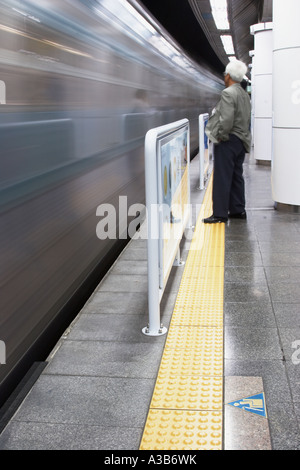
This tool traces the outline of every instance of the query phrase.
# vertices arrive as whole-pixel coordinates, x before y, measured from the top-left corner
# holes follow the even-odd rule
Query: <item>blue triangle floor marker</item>
[[[266,418],[267,417],[264,393],[260,393],[260,394],[255,395],[228,403],[228,405],[238,408],[239,408],[245,411],[250,412],[255,414]]]

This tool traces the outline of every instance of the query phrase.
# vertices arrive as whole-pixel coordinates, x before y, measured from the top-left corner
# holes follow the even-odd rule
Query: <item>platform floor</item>
[[[175,412],[175,428],[179,426],[183,413],[185,430],[179,449],[198,448],[284,450],[300,449],[300,247],[300,215],[275,211],[271,192],[270,167],[257,165],[249,155],[245,163],[248,220],[232,220],[224,226],[224,243],[222,335],[222,373],[195,374],[193,370],[180,380],[172,378],[178,392],[188,383],[189,390],[198,393],[199,388],[207,393],[207,381],[212,381],[212,389],[216,394],[217,412],[213,408],[214,404],[206,404],[205,409],[197,407],[197,447],[191,441],[194,430],[195,409],[184,405],[178,409],[173,403],[170,410],[158,403],[156,410],[161,410],[167,415]],[[173,267],[161,306],[162,323],[169,329],[168,336],[148,337],[141,332],[148,322],[147,303],[147,261],[146,240],[131,241],[48,358],[48,364],[0,436],[0,449],[68,449],[137,450],[146,445],[144,440],[163,356],[172,327],[172,318],[184,276],[184,268]],[[203,201],[205,191],[198,191],[198,158],[191,163],[191,199],[196,209]],[[166,430],[156,428],[162,443],[150,442],[150,448],[171,448],[172,443],[166,443]],[[184,261],[191,255],[191,239],[182,241],[181,252]],[[210,420],[208,433],[206,412],[218,414],[216,421]],[[193,223],[197,226],[199,212],[193,212]],[[216,347],[221,348],[217,337]]]

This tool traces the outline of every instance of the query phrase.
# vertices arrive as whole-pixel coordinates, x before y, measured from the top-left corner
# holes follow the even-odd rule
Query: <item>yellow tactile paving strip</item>
[[[178,294],[163,354],[141,443],[139,450],[222,450],[223,432],[223,315],[225,226],[222,224],[204,225],[202,219],[212,214],[211,200],[212,182],[211,178],[198,219]]]

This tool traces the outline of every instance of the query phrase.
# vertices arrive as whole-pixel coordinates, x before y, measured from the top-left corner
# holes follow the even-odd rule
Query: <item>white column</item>
[[[273,53],[273,41],[272,37],[273,33],[273,28],[272,23],[262,23],[251,26],[250,30],[254,37],[255,50],[254,48],[255,64],[253,73],[255,92],[252,101],[254,112],[253,128],[254,150],[254,158],[260,162],[271,162],[272,158],[272,93]]]
[[[273,71],[274,82],[273,87],[273,155],[272,176],[273,198],[276,203],[293,206],[296,211],[300,205],[300,20],[300,0],[273,0],[273,22],[274,28],[273,61],[274,66]]]
[[[252,146],[254,146],[254,129],[255,109],[255,54],[254,50],[249,52],[249,56],[252,58],[252,62],[249,66],[250,73],[251,77],[251,104],[252,102],[251,111],[251,130],[252,142]]]

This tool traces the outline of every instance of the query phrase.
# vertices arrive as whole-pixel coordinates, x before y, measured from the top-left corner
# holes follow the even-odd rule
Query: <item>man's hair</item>
[[[240,83],[243,79],[246,74],[248,69],[246,65],[242,62],[237,60],[232,60],[227,66],[225,72],[229,74],[232,80]]]

